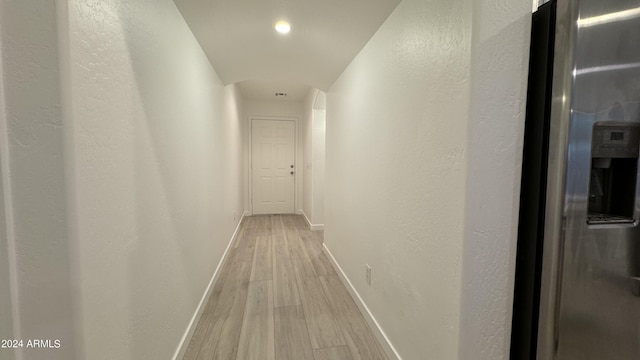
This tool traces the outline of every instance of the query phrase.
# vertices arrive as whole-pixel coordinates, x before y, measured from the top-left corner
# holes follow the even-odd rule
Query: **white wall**
[[[312,165],[313,159],[313,153],[312,149],[313,143],[313,106],[315,102],[315,99],[320,90],[312,88],[303,101],[303,115],[300,124],[301,142],[301,146],[303,150],[303,161],[301,165],[303,172],[303,210],[308,221],[312,221],[313,215],[313,169]]]
[[[508,359],[514,268],[519,184],[531,3],[521,0],[507,4],[499,0],[469,1],[434,1],[404,0],[328,92],[327,115],[327,161],[325,243],[401,357],[405,359],[422,359],[426,354],[435,359]],[[372,286],[366,285],[364,263],[372,266]]]
[[[303,101],[304,115],[301,122],[302,144],[304,159],[304,181],[303,208],[305,215],[315,231],[323,228],[324,224],[324,189],[325,167],[325,147],[326,115],[325,107],[326,99],[326,93],[313,88]]]
[[[59,339],[63,348],[55,350],[25,349],[16,353],[19,359],[73,359],[75,350],[73,335],[73,307],[71,293],[69,255],[63,150],[63,123],[61,114],[56,9],[53,1],[24,0],[0,2],[0,43],[2,87],[0,106],[0,155],[4,212],[2,221],[6,226],[0,237],[0,252],[9,251],[6,259],[11,270],[10,286],[6,287],[5,261],[0,259],[2,318],[6,317],[7,296],[12,296],[14,332],[12,337],[20,339]],[[12,357],[6,349],[0,349],[0,358]],[[2,332],[7,331],[7,325],[0,318]]]
[[[403,0],[327,93],[325,243],[403,359],[413,359],[456,359],[458,350],[461,273],[460,257],[463,239],[464,201],[469,94],[469,80],[472,3],[466,0],[441,1]],[[365,264],[372,266],[372,286],[365,283]]]
[[[4,194],[0,190],[0,289],[3,289],[0,292],[0,339],[13,339],[13,325],[11,299],[12,291],[11,278],[13,274],[10,272],[9,257],[9,249],[7,239],[6,214],[4,206]],[[0,359],[5,360],[10,360],[14,359],[14,351],[10,349],[0,349]],[[1,176],[0,181],[4,181]]]
[[[297,131],[296,156],[295,205],[295,212],[302,212],[304,191],[303,192],[304,180],[303,166],[304,152],[302,143],[304,136],[303,130],[301,124],[303,116],[303,103],[299,101],[267,100],[245,99],[243,103],[243,112],[247,118],[244,121],[249,125],[249,118],[253,117],[280,118],[291,118],[296,119]],[[246,165],[245,184],[245,208],[250,209],[249,189],[250,185],[248,171],[249,157],[250,131],[247,130],[245,140],[245,151],[246,155],[245,160]]]
[[[7,125],[4,88],[3,64],[4,58],[0,57],[0,134],[0,176],[0,287],[3,291],[0,292],[0,339],[14,339],[13,328],[12,301],[11,297],[15,290],[12,286],[11,280],[14,276],[15,252],[9,248],[7,222],[5,205],[6,203],[4,185],[9,178],[5,174],[4,169],[8,159],[6,155],[8,139],[6,129]],[[14,360],[14,350],[4,349],[0,351],[0,359],[7,360]],[[6,40],[3,36],[4,29],[0,25],[0,54],[4,53],[4,45]],[[14,265],[9,262],[10,257],[14,259]]]
[[[73,216],[71,233],[75,254],[78,307],[81,316],[77,335],[84,345],[79,359],[168,359],[173,355],[219,262],[243,211],[243,153],[242,142],[245,123],[239,107],[240,100],[235,86],[224,87],[171,0],[141,1],[115,0],[111,1],[69,0],[67,12],[60,17],[68,26],[64,45],[66,112],[65,126],[70,197],[69,206]]]
[[[507,359],[509,353],[517,234],[519,197],[526,96],[526,85],[531,24],[531,4],[525,0],[505,2],[498,0],[486,0],[475,3],[473,22],[471,94],[471,113],[469,131],[464,250],[462,258],[463,271],[461,319],[460,359],[484,360]]]
[[[246,132],[239,93],[234,86],[224,87],[171,0],[149,2],[70,0],[51,2],[28,0],[0,2],[0,85],[0,160],[4,214],[0,214],[0,250],[0,334],[17,338],[61,340],[62,349],[51,350],[31,349],[18,352],[16,359],[149,359],[170,358],[175,352],[244,209],[242,182],[244,174],[242,142]],[[14,357],[4,350],[0,355],[3,360]],[[12,315],[7,312],[10,295]]]
[[[313,172],[312,176],[313,190],[313,211],[312,224],[324,225],[324,188],[326,153],[325,149],[326,137],[326,109],[313,109],[312,137],[312,168]],[[326,93],[321,93],[318,95],[323,95]]]
[[[11,297],[15,290],[10,280],[14,277],[15,272],[10,270],[9,255],[15,259],[15,253],[9,250],[6,221],[5,201],[3,188],[3,184],[7,179],[4,175],[0,167],[0,290],[0,329],[0,339],[11,339],[15,338],[13,334],[12,300]],[[5,360],[14,360],[14,350],[8,349],[0,349],[0,359]],[[0,80],[0,122],[6,124],[6,119],[4,114],[2,83]],[[0,60],[0,74],[2,74],[2,65]],[[4,146],[0,151],[5,152]],[[0,162],[4,161],[0,156]]]

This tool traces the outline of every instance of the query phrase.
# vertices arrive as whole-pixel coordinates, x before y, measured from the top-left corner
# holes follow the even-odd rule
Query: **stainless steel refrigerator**
[[[640,0],[556,0],[545,4],[533,15],[529,83],[524,149],[511,349],[511,359],[607,360],[640,359],[640,194],[638,163],[640,140]]]

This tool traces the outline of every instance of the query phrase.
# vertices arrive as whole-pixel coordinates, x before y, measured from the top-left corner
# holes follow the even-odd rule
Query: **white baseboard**
[[[219,277],[220,271],[227,257],[229,251],[236,239],[240,227],[245,216],[248,216],[248,212],[245,211],[242,216],[230,240],[220,261],[215,270],[213,275],[189,324],[171,360],[181,360],[184,356],[192,336],[208,301],[214,286]]]
[[[402,360],[402,359],[370,311],[337,262],[325,244],[323,244],[323,251],[327,256],[340,278],[363,315],[386,354],[390,360]]]
[[[300,210],[301,214],[302,215],[303,215],[307,223],[312,231],[323,230],[324,230],[324,224],[312,224],[310,220],[304,211],[305,210]]]

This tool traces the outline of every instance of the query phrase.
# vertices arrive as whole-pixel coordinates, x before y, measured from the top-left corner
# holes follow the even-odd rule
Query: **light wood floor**
[[[224,265],[183,359],[188,360],[212,359],[231,360],[236,359],[301,360],[375,360],[387,358],[357,307],[322,251],[322,234],[310,231],[302,217],[293,215],[268,215],[245,218],[239,232],[238,237]]]

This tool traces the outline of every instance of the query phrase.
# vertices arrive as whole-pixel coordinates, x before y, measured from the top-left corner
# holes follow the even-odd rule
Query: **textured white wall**
[[[301,143],[303,150],[303,162],[300,164],[303,171],[303,209],[309,221],[313,222],[314,213],[313,208],[313,175],[314,169],[312,165],[313,157],[313,107],[317,94],[320,93],[318,89],[312,88],[303,101],[303,115],[300,123]]]
[[[403,0],[327,93],[325,242],[403,359],[456,359],[458,350],[461,251],[463,239],[464,202],[469,95],[469,83],[472,5],[471,0],[437,1]],[[372,266],[372,286],[365,283],[365,262]]]
[[[326,127],[326,110],[313,109],[312,136],[312,164],[313,176],[312,180],[313,184],[313,214],[312,223],[318,225],[324,224],[324,195],[325,163],[326,152],[325,149]],[[320,92],[319,96],[326,96],[324,92]]]
[[[15,274],[9,267],[14,265],[9,263],[9,255],[15,259],[15,255],[12,250],[10,255],[7,233],[4,189],[3,184],[8,178],[4,177],[4,171],[0,168],[0,290],[0,339],[11,339],[15,338],[13,334],[12,300],[10,295],[15,291],[12,287],[11,280]],[[5,360],[14,360],[14,350],[8,349],[0,349],[0,359]],[[2,84],[0,80],[0,123],[6,124],[6,119],[4,115],[3,96]],[[2,72],[1,60],[0,62],[0,75]],[[5,161],[0,156],[0,162]],[[4,152],[4,147],[0,151]]]
[[[0,122],[0,158],[2,168],[6,232],[9,248],[8,260],[14,271],[10,288],[1,286],[2,298],[12,293],[14,332],[13,337],[21,339],[59,339],[63,348],[55,350],[31,349],[17,352],[18,359],[74,359],[73,312],[71,295],[69,249],[67,238],[67,214],[65,204],[65,183],[63,153],[63,123],[60,111],[59,53],[57,43],[56,7],[52,1],[25,0],[0,2],[0,41],[2,94]],[[11,357],[7,350],[0,349],[0,357]]]
[[[303,209],[303,199],[304,173],[302,170],[303,166],[304,152],[302,141],[304,135],[302,131],[301,120],[303,117],[303,103],[298,101],[259,100],[247,99],[243,103],[242,109],[246,117],[245,121],[248,123],[248,117],[254,117],[295,118],[297,123],[296,163],[296,174],[295,189],[296,193],[295,210],[297,213]],[[249,187],[250,185],[248,173],[249,155],[250,131],[247,131],[245,140],[246,162],[247,174],[245,178],[245,191],[246,197],[245,208],[250,210]]]
[[[471,91],[471,113],[469,131],[465,234],[463,257],[463,279],[461,317],[460,359],[487,360],[508,359],[509,351],[514,280],[521,164],[526,96],[526,84],[531,21],[531,3],[527,0],[508,1],[484,0],[474,4],[473,29]]]
[[[243,153],[242,142],[245,123],[239,107],[240,99],[234,86],[224,87],[172,1],[168,0],[140,1],[116,0],[110,1],[68,0],[68,83],[69,123],[65,124],[73,195],[73,235],[76,248],[79,307],[82,316],[78,336],[83,336],[83,359],[166,359],[172,356],[201,298],[243,211]]]
[[[420,358],[427,354],[435,358],[500,359],[508,357],[517,223],[517,215],[530,25],[530,2],[523,0],[507,4],[498,0],[425,3],[404,0],[330,90],[327,108],[327,184],[326,243],[402,357],[407,359]],[[369,288],[364,281],[364,262],[373,266],[373,285]]]
[[[12,301],[11,297],[15,290],[12,286],[11,278],[14,278],[15,272],[13,267],[15,263],[15,252],[9,247],[7,222],[5,206],[6,197],[4,184],[9,181],[9,177],[5,174],[8,161],[8,156],[6,156],[7,135],[6,128],[7,124],[6,113],[4,102],[4,86],[3,79],[0,79],[0,170],[0,290],[0,329],[0,339],[10,339],[14,338],[13,331]],[[14,351],[9,349],[0,349],[0,359],[14,360]],[[3,37],[3,29],[0,25],[0,49],[5,40]],[[0,56],[0,76],[4,73],[3,68],[3,58]],[[9,264],[10,256],[13,260],[13,264]],[[1,6],[0,4],[0,11],[4,10]]]
[[[324,188],[325,166],[325,127],[326,113],[325,111],[326,93],[313,88],[305,98],[303,102],[303,117],[301,123],[301,132],[302,136],[301,145],[303,149],[303,155],[304,159],[303,168],[304,172],[303,183],[303,209],[308,219],[312,225],[319,226],[324,225]],[[318,105],[323,109],[317,109]]]
[[[9,255],[9,249],[7,239],[7,229],[5,221],[6,217],[4,206],[4,194],[0,191],[0,289],[2,289],[0,292],[0,339],[13,339],[12,303],[11,299],[12,289],[11,281],[12,273],[10,272]],[[14,351],[10,349],[0,349],[0,359],[5,360],[13,360]],[[15,256],[12,252],[11,256]]]

